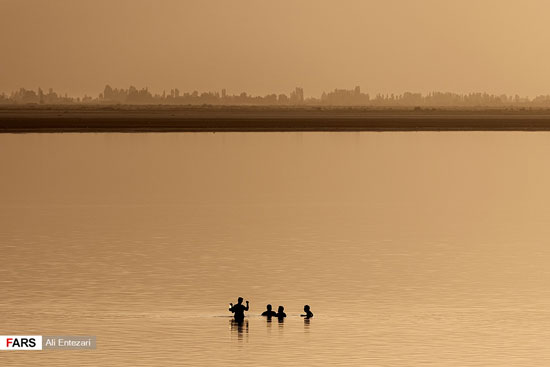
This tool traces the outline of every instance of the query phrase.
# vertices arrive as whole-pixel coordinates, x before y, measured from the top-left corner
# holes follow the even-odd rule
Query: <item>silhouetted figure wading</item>
[[[245,318],[244,311],[249,311],[249,301],[246,301],[246,306],[242,305],[243,299],[244,298],[240,297],[238,299],[238,303],[234,306],[231,302],[229,310],[233,313],[234,313],[234,317],[236,321],[241,321]]]
[[[313,317],[313,313],[311,312],[310,307],[309,305],[305,305],[304,307],[304,311],[306,313],[300,316],[307,318],[306,319]]]
[[[277,314],[276,314],[279,319],[282,319],[286,317],[286,313],[284,311],[284,307],[279,305],[278,310]]]
[[[277,315],[277,313],[276,312],[272,310],[272,305],[270,304],[269,303],[266,307],[266,312],[265,310],[262,314],[262,316],[266,316],[270,318],[271,317],[276,317]]]

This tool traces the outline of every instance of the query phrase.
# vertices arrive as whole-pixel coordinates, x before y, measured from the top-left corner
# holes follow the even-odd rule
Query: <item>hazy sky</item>
[[[148,86],[155,92],[176,87],[183,91],[214,91],[226,87],[229,93],[247,92],[257,94],[288,92],[296,86],[302,86],[307,96],[318,95],[324,90],[360,86],[366,92],[443,91],[461,92],[478,91],[527,95],[550,94],[550,2],[546,0],[375,0],[270,0],[219,0],[0,0],[0,91],[10,91],[19,87],[34,88],[39,86],[73,94],[98,94],[108,82],[114,87]]]

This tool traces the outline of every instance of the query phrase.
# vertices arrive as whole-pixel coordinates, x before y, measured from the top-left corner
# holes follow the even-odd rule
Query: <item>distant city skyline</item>
[[[335,89],[314,97],[306,97],[303,88],[297,87],[288,93],[272,93],[264,95],[255,95],[244,92],[232,94],[226,90],[206,92],[192,91],[181,91],[177,88],[173,88],[168,91],[164,90],[160,93],[153,93],[146,87],[139,89],[133,86],[126,88],[118,88],[106,85],[102,91],[93,96],[86,96],[80,97],[56,92],[50,87],[46,92],[41,88],[34,90],[22,88],[9,93],[0,93],[0,105],[21,104],[75,104],[106,105],[118,104],[171,105],[245,105],[282,106],[331,106],[432,107],[505,107],[510,106],[550,108],[550,94],[529,98],[518,95],[492,94],[481,92],[475,92],[463,94],[436,91],[425,94],[414,92],[384,94],[378,93],[373,95],[362,92],[361,87],[357,86],[351,89]]]

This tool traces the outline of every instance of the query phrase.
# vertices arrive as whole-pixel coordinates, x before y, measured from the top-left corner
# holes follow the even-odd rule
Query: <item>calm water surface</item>
[[[97,335],[98,349],[93,351],[0,352],[1,366],[173,366],[327,366],[549,366],[550,354],[550,133],[456,133],[252,133],[134,134],[48,134],[0,135],[0,334]],[[242,326],[232,324],[227,307],[240,295],[251,302],[250,313]],[[267,303],[285,306],[288,316],[284,323],[268,322],[259,316]],[[299,316],[305,303],[310,304],[316,316],[308,323]]]

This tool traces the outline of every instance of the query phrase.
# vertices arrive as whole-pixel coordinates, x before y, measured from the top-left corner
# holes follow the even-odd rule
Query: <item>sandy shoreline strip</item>
[[[550,110],[440,110],[436,109],[408,110],[401,110],[354,108],[316,108],[312,107],[296,108],[228,107],[130,106],[100,106],[34,107],[14,106],[0,108],[0,133],[105,132],[214,132],[233,131],[237,132],[272,131],[550,131]]]

